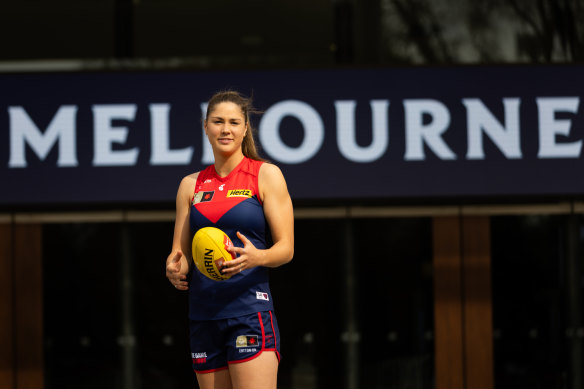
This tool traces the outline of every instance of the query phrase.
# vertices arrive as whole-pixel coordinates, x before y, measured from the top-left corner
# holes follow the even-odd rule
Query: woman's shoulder
[[[261,187],[270,189],[277,188],[286,188],[286,183],[285,179],[281,170],[278,166],[268,162],[264,162],[261,166],[259,170],[258,178],[258,182]]]
[[[259,174],[261,175],[265,175],[269,177],[274,175],[278,176],[282,176],[282,172],[278,166],[267,161],[262,163],[259,167]]]
[[[260,197],[262,202],[264,202],[267,196],[283,199],[284,197],[289,197],[287,185],[286,181],[282,172],[278,166],[270,163],[263,163],[260,169],[258,179],[258,183],[260,190]]]
[[[181,186],[184,182],[185,184],[192,183],[196,183],[198,177],[201,172],[202,171],[198,171],[187,175],[183,177],[181,181]]]
[[[179,189],[179,196],[181,193],[189,196],[191,192],[193,192],[196,185],[197,180],[201,171],[197,171],[197,172],[192,173],[183,177],[180,182]]]

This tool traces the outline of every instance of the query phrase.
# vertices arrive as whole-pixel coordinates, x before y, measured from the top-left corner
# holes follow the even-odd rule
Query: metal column
[[[583,277],[581,273],[582,268],[580,262],[580,231],[579,216],[573,213],[568,216],[567,228],[568,232],[567,257],[567,280],[568,304],[567,321],[568,333],[570,337],[570,369],[571,383],[570,388],[575,389],[580,389],[584,387],[584,383],[582,369],[583,364],[584,328],[583,317],[581,312],[582,302],[582,288],[581,281]]]
[[[355,271],[353,224],[351,219],[345,219],[344,240],[343,276],[344,280],[344,316],[345,330],[342,335],[342,340],[345,345],[345,357],[346,389],[355,389],[359,388],[359,348],[358,350],[360,336],[358,326],[356,307],[356,297],[357,289]]]
[[[122,388],[127,389],[136,389],[136,346],[135,329],[133,289],[134,280],[133,277],[133,259],[131,241],[128,223],[124,221],[121,225],[121,250],[122,254],[121,258],[120,291],[121,304],[120,305],[121,310],[120,314],[121,320],[121,335],[119,341],[122,351]]]

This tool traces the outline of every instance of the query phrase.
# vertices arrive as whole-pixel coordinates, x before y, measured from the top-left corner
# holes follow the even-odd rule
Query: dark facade
[[[278,160],[284,153],[269,155],[287,173],[295,206],[296,259],[270,274],[283,341],[279,388],[547,388],[581,388],[584,344],[583,190],[579,179],[582,130],[582,32],[577,22],[584,7],[577,1],[536,9],[523,1],[466,3],[447,13],[439,2],[389,0],[376,2],[342,1],[218,1],[204,5],[190,2],[143,0],[41,2],[28,0],[0,6],[0,32],[6,39],[0,56],[2,159],[0,225],[0,388],[191,388],[194,382],[187,342],[186,296],[169,287],[162,268],[172,239],[174,192],[182,175],[205,164],[200,135],[191,145],[188,140],[199,129],[201,102],[222,84],[249,89],[269,116],[282,101],[303,101],[322,117],[324,140],[318,151],[303,141],[316,131],[305,122],[279,118],[282,151],[302,149],[311,156],[305,162]],[[152,134],[152,118],[167,102],[172,106],[169,122],[174,137],[164,152],[194,149],[190,163],[152,164],[152,142],[130,135],[125,143],[110,144],[110,154],[140,148],[135,166],[95,166],[95,113],[106,104],[135,105],[133,117],[113,118],[111,125]],[[72,113],[75,106],[76,165],[60,167],[59,145],[66,149],[65,127],[54,127],[58,136],[45,153],[33,147],[35,137],[23,136],[22,159],[15,150],[16,117],[45,137],[57,112]],[[355,104],[355,135],[341,146],[339,125],[352,100]],[[102,90],[94,85],[122,85],[133,77],[150,77],[162,79],[148,86]],[[384,143],[374,136],[377,111],[388,113],[379,133],[390,133],[385,153],[367,146]],[[185,86],[183,76],[209,80],[203,92]],[[541,29],[525,20],[525,15],[550,17]],[[359,187],[358,181],[374,182],[379,179],[378,188]],[[451,120],[439,127],[444,106]],[[334,73],[343,71],[339,87],[334,87]],[[272,84],[266,74],[286,75]],[[481,112],[473,128],[470,112]],[[168,85],[168,77],[178,77],[176,86]],[[266,142],[265,153],[279,150]],[[154,176],[157,182],[136,187]],[[271,129],[258,119],[260,131]],[[469,134],[480,134],[473,144]],[[412,139],[422,139],[416,150]]]

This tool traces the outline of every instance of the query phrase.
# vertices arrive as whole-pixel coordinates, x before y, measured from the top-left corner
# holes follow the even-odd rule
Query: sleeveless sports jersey
[[[258,174],[262,162],[245,157],[227,177],[221,177],[217,174],[213,164],[199,173],[191,203],[190,215],[191,239],[199,228],[210,227],[221,228],[231,239],[235,247],[243,247],[243,243],[237,238],[236,231],[240,232],[252,242],[257,249],[267,249],[267,226],[258,190]],[[214,281],[204,276],[193,266],[192,278],[189,287],[189,316],[191,320],[208,320],[235,317],[261,311],[273,310],[272,299],[268,283],[268,269],[264,267],[257,267],[234,274],[230,279],[223,281]]]

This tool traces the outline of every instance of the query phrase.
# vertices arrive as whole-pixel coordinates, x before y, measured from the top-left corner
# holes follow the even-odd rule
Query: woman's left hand
[[[247,269],[249,269],[263,265],[263,250],[257,249],[249,239],[239,232],[236,232],[237,236],[241,241],[245,247],[238,247],[232,246],[228,251],[233,255],[234,259],[223,263],[222,273],[230,275],[233,275]]]

